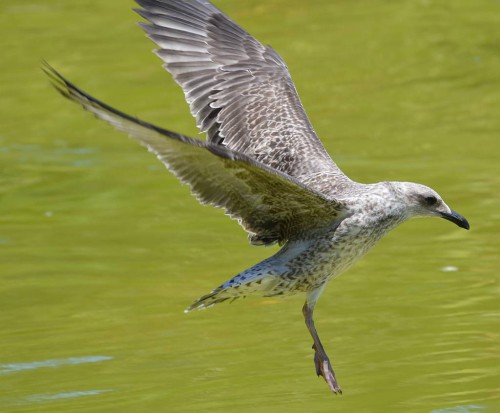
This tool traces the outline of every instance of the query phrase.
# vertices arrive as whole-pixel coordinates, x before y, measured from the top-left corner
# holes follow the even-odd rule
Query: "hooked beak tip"
[[[456,212],[452,210],[451,209],[450,213],[441,213],[441,217],[454,223],[461,228],[468,230],[470,229],[470,225],[466,218]]]

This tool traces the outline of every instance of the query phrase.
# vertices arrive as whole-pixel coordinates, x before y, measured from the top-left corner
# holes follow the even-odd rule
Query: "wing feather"
[[[256,161],[246,155],[234,151],[226,147],[184,136],[161,128],[125,114],[103,103],[84,92],[47,65],[44,69],[51,79],[57,90],[65,97],[81,105],[87,110],[119,130],[124,132],[156,155],[177,178],[190,187],[192,192],[201,203],[213,205],[224,209],[227,214],[238,221],[250,235],[251,242],[258,244],[284,243],[288,240],[307,237],[307,233],[337,224],[347,215],[345,206],[340,202],[326,198],[295,179]]]
[[[161,48],[155,52],[165,63],[165,67],[183,89],[200,131],[207,132],[208,142],[225,146],[272,168],[304,181],[308,180],[310,186],[325,193],[329,191],[307,178],[312,175],[325,174],[338,181],[347,179],[331,159],[316,134],[306,115],[286,65],[279,55],[269,46],[265,47],[208,1],[200,0],[135,0],[142,7],[136,11],[151,24],[140,23],[148,36]]]

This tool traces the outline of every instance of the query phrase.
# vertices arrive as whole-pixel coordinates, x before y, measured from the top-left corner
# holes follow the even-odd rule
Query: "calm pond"
[[[202,206],[143,148],[57,96],[39,68],[44,58],[70,79],[97,97],[133,115],[183,133],[199,136],[182,94],[150,50],[154,47],[135,23],[141,19],[131,11],[134,2],[119,0],[25,0],[0,3],[1,64],[0,86],[0,412],[207,412],[490,413],[500,412],[500,241],[500,1],[491,0],[312,0],[219,0],[214,2],[261,41],[270,44],[285,58],[314,127],[339,166],[353,179],[364,182],[388,180],[417,181],[433,187],[472,224],[467,232],[443,220],[414,220],[394,231],[357,266],[328,286],[318,304],[315,321],[345,394],[333,397],[323,381],[315,376],[310,338],[301,315],[303,295],[282,299],[249,298],[205,311],[183,314],[191,302],[234,275],[277,250],[248,246],[245,233],[219,210]]]

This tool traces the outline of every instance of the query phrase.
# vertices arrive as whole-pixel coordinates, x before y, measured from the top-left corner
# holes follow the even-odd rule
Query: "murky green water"
[[[185,316],[182,309],[222,281],[274,252],[248,246],[245,234],[217,210],[200,206],[148,152],[56,96],[38,68],[43,57],[86,90],[130,113],[185,133],[197,133],[181,93],[150,52],[153,46],[134,24],[139,18],[130,11],[131,1],[28,0],[0,3],[1,66],[0,77],[0,410],[7,412],[239,412],[468,413],[500,411],[499,211],[500,55],[500,2],[492,0],[413,0],[217,1],[220,6],[261,40],[272,44],[287,60],[308,113],[327,148],[347,174],[360,181],[411,180],[434,186],[473,225],[468,233],[441,219],[410,222],[392,233],[357,267],[330,285],[319,302],[315,319],[324,342],[332,356],[345,395],[335,398],[314,374],[311,343],[300,313],[303,296],[282,300],[253,298]]]

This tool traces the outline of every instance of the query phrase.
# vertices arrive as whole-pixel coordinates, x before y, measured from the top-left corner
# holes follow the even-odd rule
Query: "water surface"
[[[432,1],[251,0],[240,2],[221,0],[216,3],[262,41],[273,45],[287,61],[306,108],[327,149],[345,172],[358,181],[409,180],[429,184],[472,223],[468,233],[443,220],[416,220],[394,231],[358,266],[328,286],[316,309],[317,325],[345,393],[335,398],[314,374],[311,343],[301,315],[302,296],[282,300],[253,298],[186,315],[184,308],[223,281],[276,251],[250,247],[238,225],[216,210],[201,206],[145,150],[56,96],[39,69],[43,57],[86,90],[132,114],[184,133],[197,134],[181,93],[150,52],[153,46],[136,26],[131,2],[86,0],[29,0],[0,3],[2,62],[0,76],[0,410],[8,412],[248,412],[471,413],[500,411],[499,313],[499,223],[500,3],[492,0]]]

